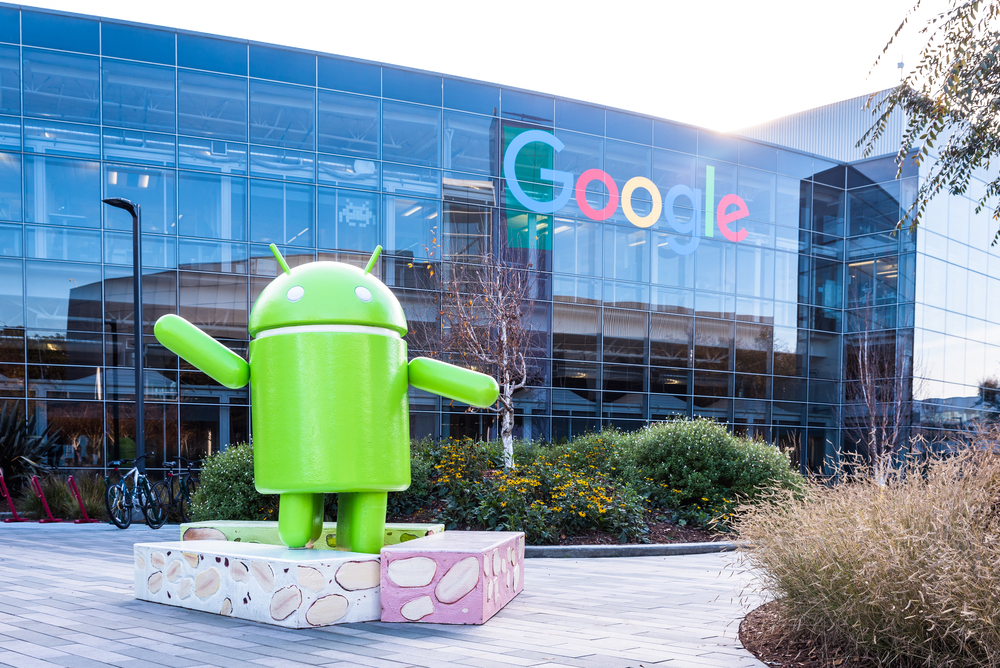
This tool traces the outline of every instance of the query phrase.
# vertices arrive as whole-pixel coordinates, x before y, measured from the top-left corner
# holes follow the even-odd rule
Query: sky
[[[620,108],[726,132],[892,86],[899,82],[898,61],[913,66],[924,40],[919,31],[929,16],[948,7],[948,0],[926,0],[901,41],[892,47],[880,67],[871,67],[916,0],[712,0],[622,0],[600,3],[587,0],[512,0],[485,2],[473,0],[174,0],[154,3],[131,0],[34,0],[30,5],[229,36],[344,55],[486,81]]]

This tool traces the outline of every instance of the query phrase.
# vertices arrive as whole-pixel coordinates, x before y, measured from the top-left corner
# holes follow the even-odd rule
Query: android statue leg
[[[338,506],[336,543],[338,549],[361,553],[378,554],[383,546],[387,498],[387,492],[341,492],[338,496]]]
[[[280,495],[279,508],[279,536],[284,544],[291,548],[310,547],[322,535],[323,511],[323,494],[301,493],[288,493]]]

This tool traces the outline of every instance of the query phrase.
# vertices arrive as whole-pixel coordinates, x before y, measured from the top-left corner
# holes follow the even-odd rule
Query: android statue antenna
[[[221,384],[234,390],[250,383],[255,485],[262,494],[279,494],[279,534],[283,543],[291,548],[310,547],[322,534],[324,493],[338,493],[336,547],[356,552],[378,553],[382,546],[388,492],[405,490],[410,484],[408,386],[478,407],[493,405],[499,395],[496,380],[484,374],[421,356],[408,361],[406,340],[407,322],[401,305],[389,288],[372,273],[383,249],[376,247],[364,270],[346,263],[319,261],[290,268],[274,243],[271,248],[281,272],[266,286],[251,309],[248,326],[251,339],[246,361],[178,314],[162,316],[153,329],[159,342]]]

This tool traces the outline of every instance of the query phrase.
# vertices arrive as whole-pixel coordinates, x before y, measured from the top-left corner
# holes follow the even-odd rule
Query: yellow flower
[[[579,516],[584,517],[585,517],[585,513],[581,511],[582,512],[578,512]]]

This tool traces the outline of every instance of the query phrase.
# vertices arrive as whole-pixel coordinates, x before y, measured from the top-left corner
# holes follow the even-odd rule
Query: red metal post
[[[78,502],[81,513],[83,515],[83,519],[78,519],[74,520],[74,524],[91,523],[98,523],[102,520],[94,519],[90,519],[86,511],[76,484],[72,475],[68,476],[68,486]]]
[[[43,518],[38,520],[39,523],[52,523],[61,522],[64,520],[53,517],[37,476],[32,476],[31,480],[31,484],[38,498],[42,501],[47,517],[47,519]]]
[[[11,496],[6,486],[3,475],[2,469],[0,469],[0,489],[6,499],[13,517],[4,519],[4,523],[19,522],[27,522],[32,520],[20,518],[17,513]]]

